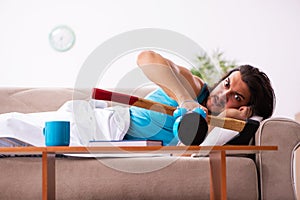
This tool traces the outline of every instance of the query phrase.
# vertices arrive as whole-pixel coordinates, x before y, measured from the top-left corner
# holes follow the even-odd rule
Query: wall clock
[[[75,41],[75,34],[73,30],[67,26],[63,25],[55,27],[53,30],[52,29],[49,35],[49,41],[52,48],[58,51],[63,52],[70,50],[74,45]]]

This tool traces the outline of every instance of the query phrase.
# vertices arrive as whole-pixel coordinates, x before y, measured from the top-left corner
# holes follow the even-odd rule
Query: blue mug
[[[45,126],[43,130],[43,133],[45,137],[45,142],[46,146],[69,146],[70,142],[70,122],[68,121],[47,121],[49,122],[45,122]]]

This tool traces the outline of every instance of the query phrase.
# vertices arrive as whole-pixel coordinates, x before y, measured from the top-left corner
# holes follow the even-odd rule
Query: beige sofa
[[[59,157],[56,163],[56,186],[57,190],[56,195],[57,199],[209,199],[209,164],[207,156],[200,158],[160,156],[155,157],[115,158],[103,158],[99,159],[89,158]],[[227,181],[228,199],[246,200],[263,199],[296,199],[293,169],[293,160],[294,152],[298,148],[300,139],[300,124],[293,120],[281,118],[273,118],[263,122],[256,134],[255,145],[278,145],[279,150],[275,152],[263,152],[257,155],[255,159],[242,156],[227,156]],[[0,199],[42,199],[42,172],[41,157],[18,157],[12,156],[0,158]],[[67,100],[74,99],[88,99],[90,95],[89,91],[78,91],[74,93],[72,89],[56,88],[0,88],[0,113],[13,112],[37,112],[55,110]],[[146,92],[136,91],[135,95],[143,96]],[[132,168],[136,173],[131,173]]]

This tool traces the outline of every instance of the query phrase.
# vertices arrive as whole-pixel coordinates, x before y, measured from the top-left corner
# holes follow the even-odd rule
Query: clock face
[[[58,51],[63,52],[68,50],[72,48],[75,42],[75,35],[73,31],[69,27],[65,26],[58,26],[51,31],[49,35],[49,41],[52,48]]]

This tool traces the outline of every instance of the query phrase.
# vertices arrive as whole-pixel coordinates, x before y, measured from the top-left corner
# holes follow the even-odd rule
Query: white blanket
[[[43,128],[46,121],[52,121],[59,120],[70,121],[71,125],[70,146],[76,146],[87,145],[90,140],[122,140],[128,130],[130,122],[129,109],[126,107],[114,106],[116,107],[107,107],[107,105],[104,101],[94,100],[89,101],[77,100],[66,102],[61,108],[53,112],[45,112],[24,114],[15,112],[3,114],[0,115],[0,137],[8,137],[20,140],[35,146],[45,146],[45,143],[43,133]]]

